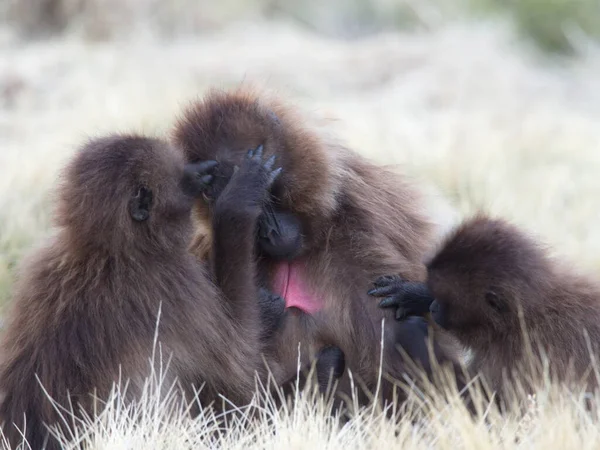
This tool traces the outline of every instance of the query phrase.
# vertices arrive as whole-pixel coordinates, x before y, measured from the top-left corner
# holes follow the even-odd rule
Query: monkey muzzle
[[[257,239],[259,248],[262,253],[276,260],[291,260],[297,257],[301,253],[303,242],[301,230],[302,228],[299,220],[295,215],[285,211],[279,211],[268,208],[261,215],[258,220],[258,235]]]

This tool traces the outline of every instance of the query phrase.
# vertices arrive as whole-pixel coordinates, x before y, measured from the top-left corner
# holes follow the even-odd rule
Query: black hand
[[[228,209],[235,205],[235,209],[239,211],[255,211],[260,214],[269,197],[270,188],[283,169],[279,168],[273,169],[275,162],[275,155],[263,162],[263,146],[261,145],[255,149],[249,151],[238,169],[234,171],[231,179],[218,199],[216,207],[220,203],[226,205]]]
[[[395,341],[394,343],[396,347],[401,347],[414,362],[420,363],[427,373],[431,373],[431,360],[427,343],[429,334],[427,321],[421,317],[409,317],[409,318],[390,324],[393,328]],[[437,359],[439,350],[434,345],[434,355]]]
[[[227,161],[223,161],[212,171],[213,179],[211,184],[204,193],[205,200],[210,203],[214,203],[219,197],[230,181],[236,169],[236,167],[231,163]]]
[[[400,320],[410,316],[422,316],[429,312],[429,307],[434,300],[424,283],[404,281],[400,276],[384,276],[377,279],[374,283],[374,288],[368,291],[368,295],[376,297],[384,297],[379,306],[383,308],[396,307],[396,319]]]
[[[316,370],[317,380],[319,387],[319,391],[322,393],[326,393],[333,383],[342,376],[345,370],[345,355],[339,347],[333,346],[329,346],[321,349],[317,355]]]
[[[181,188],[189,195],[193,197],[199,197],[210,188],[214,178],[212,173],[218,164],[217,161],[209,160],[211,161],[205,161],[187,164],[185,165],[183,177],[181,181]]]

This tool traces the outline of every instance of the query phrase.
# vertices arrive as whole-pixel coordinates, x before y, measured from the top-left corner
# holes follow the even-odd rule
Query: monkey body
[[[115,135],[91,141],[77,153],[66,169],[57,212],[58,233],[52,241],[24,262],[15,291],[9,325],[2,339],[3,359],[0,369],[0,386],[4,395],[0,407],[4,434],[14,446],[21,441],[20,428],[32,448],[58,449],[58,442],[48,435],[45,425],[69,428],[76,421],[68,416],[65,424],[47,396],[66,409],[72,406],[77,417],[81,408],[89,414],[101,408],[115,382],[128,383],[127,399],[137,398],[152,368],[165,377],[163,385],[168,390],[176,380],[183,389],[185,400],[191,400],[202,385],[199,401],[206,406],[221,394],[238,406],[251,400],[256,375],[265,373],[261,354],[263,330],[257,290],[246,281],[254,277],[244,261],[252,258],[252,247],[245,246],[250,254],[243,255],[247,235],[229,242],[244,267],[236,266],[232,257],[231,273],[224,269],[215,276],[228,287],[222,291],[210,281],[215,277],[187,250],[192,232],[191,207],[210,179],[207,165],[185,166],[182,152],[158,140],[132,135]],[[236,216],[239,224],[254,225],[253,206],[269,187],[255,164],[246,163],[232,182],[232,189],[245,185],[247,208]],[[214,220],[229,211],[226,195]],[[223,247],[220,257],[228,258],[229,248]],[[156,331],[160,348],[153,349]],[[158,370],[169,362],[165,375]],[[214,240],[221,242],[218,230]]]
[[[393,314],[374,306],[366,292],[371,281],[382,274],[396,272],[411,280],[423,280],[425,274],[422,260],[433,238],[434,228],[424,213],[419,193],[412,185],[391,171],[374,165],[355,153],[323,138],[306,126],[293,110],[276,100],[268,100],[249,90],[211,92],[201,101],[190,105],[174,129],[174,141],[185,150],[188,162],[215,160],[219,163],[215,192],[196,204],[197,234],[194,251],[201,257],[209,257],[211,215],[215,212],[212,203],[233,172],[245,148],[263,144],[266,154],[277,156],[284,171],[271,188],[270,199],[259,221],[255,242],[260,255],[256,262],[257,282],[285,298],[287,307],[283,323],[271,346],[272,359],[282,364],[284,373],[295,373],[299,344],[305,355],[325,345],[337,345],[344,351],[347,367],[372,391],[379,377],[381,328],[382,320],[394,326]]]
[[[469,370],[474,373],[481,372],[494,390],[503,390],[504,382],[518,377],[525,384],[539,382],[542,375],[544,356],[548,359],[550,375],[554,381],[582,383],[591,388],[597,385],[591,364],[598,353],[600,341],[600,285],[590,278],[579,273],[565,263],[549,256],[546,250],[531,237],[506,221],[479,216],[466,221],[447,238],[436,255],[428,264],[427,295],[423,295],[423,287],[418,288],[419,296],[414,295],[416,284],[409,286],[402,280],[389,278],[386,287],[381,283],[378,296],[387,297],[383,306],[399,307],[403,315],[420,314],[427,306],[435,323],[457,338],[473,355]]]

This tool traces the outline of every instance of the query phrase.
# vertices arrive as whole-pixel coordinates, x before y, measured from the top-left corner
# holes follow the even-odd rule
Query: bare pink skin
[[[286,304],[286,308],[296,308],[310,315],[314,314],[323,308],[323,301],[316,296],[308,287],[305,282],[302,264],[297,262],[283,262],[278,264],[274,278],[274,289],[276,293],[285,299]]]

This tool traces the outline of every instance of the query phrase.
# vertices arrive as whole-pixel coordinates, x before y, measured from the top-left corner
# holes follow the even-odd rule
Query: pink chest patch
[[[299,309],[308,314],[313,314],[319,311],[323,308],[323,300],[310,291],[306,283],[302,264],[293,262],[292,263],[282,262],[277,266],[274,278],[274,291],[279,295],[285,299],[287,309],[293,307]]]

